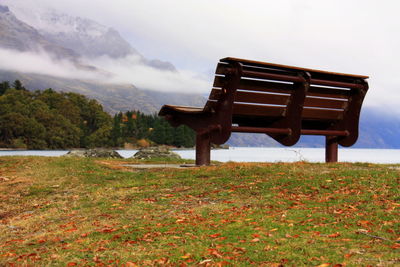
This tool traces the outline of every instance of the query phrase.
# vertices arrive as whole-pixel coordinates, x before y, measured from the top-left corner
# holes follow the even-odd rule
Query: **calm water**
[[[292,162],[299,161],[320,162],[324,162],[325,152],[324,148],[259,148],[235,147],[228,150],[212,150],[210,159],[223,162],[231,161],[242,162]],[[400,163],[400,149],[349,149],[339,148],[339,161],[344,162],[358,162],[381,163]],[[17,155],[32,156],[60,156],[65,154],[69,151],[37,151],[32,150],[28,151],[0,151],[0,156],[13,156]],[[179,154],[182,158],[191,159],[195,158],[195,150],[178,150],[174,152]],[[138,150],[117,150],[123,157],[127,158],[133,156]]]

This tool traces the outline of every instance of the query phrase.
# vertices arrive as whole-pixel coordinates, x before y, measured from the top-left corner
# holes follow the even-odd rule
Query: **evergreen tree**
[[[122,131],[121,125],[122,121],[122,114],[121,112],[117,114],[116,114],[113,119],[113,126],[111,131],[111,135],[112,145],[113,146],[117,147],[122,145],[123,144]]]
[[[5,81],[5,82],[0,83],[0,96],[4,94],[9,88],[10,90],[10,86],[9,82]]]
[[[184,129],[181,125],[180,127],[175,128],[174,132],[173,145],[179,147],[184,146],[185,140],[185,134]]]
[[[15,80],[13,84],[13,88],[17,90],[22,90],[26,91],[26,90],[25,86],[24,88],[20,80]]]
[[[0,82],[0,146],[11,147],[22,147],[30,149],[61,149],[75,147],[121,146],[125,142],[135,142],[141,138],[151,143],[190,147],[194,146],[194,132],[186,126],[174,128],[163,118],[159,117],[155,114],[147,115],[137,111],[130,111],[116,114],[113,118],[103,110],[102,106],[97,101],[89,99],[82,95],[74,93],[59,93],[50,88],[43,91],[30,92],[25,89],[20,81],[16,80],[11,87],[8,82]]]

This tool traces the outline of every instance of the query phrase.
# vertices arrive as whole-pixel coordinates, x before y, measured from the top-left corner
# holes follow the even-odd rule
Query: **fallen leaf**
[[[222,256],[217,249],[208,249],[210,255],[217,256],[215,257],[222,258]]]
[[[340,236],[340,234],[341,233],[338,232],[328,235],[329,238],[335,238]]]
[[[391,248],[396,249],[400,249],[400,243],[397,243],[393,245],[392,244]]]
[[[100,230],[97,232],[110,233],[118,230],[114,228],[104,228]]]
[[[216,234],[209,235],[209,237],[214,238],[216,238],[222,235],[220,233],[216,233]]]
[[[211,262],[213,261],[211,259],[207,259],[205,260],[204,260],[200,262],[199,261],[199,265],[203,265]]]
[[[189,259],[192,255],[189,253],[186,254],[180,257],[183,259]]]

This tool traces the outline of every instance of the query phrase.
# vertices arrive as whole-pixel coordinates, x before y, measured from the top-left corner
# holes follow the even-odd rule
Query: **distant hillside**
[[[0,81],[9,81],[20,80],[27,89],[32,90],[38,90],[51,88],[57,91],[82,93],[81,94],[97,100],[103,105],[105,110],[110,114],[114,114],[120,111],[139,110],[147,114],[152,114],[158,112],[161,106],[165,104],[199,106],[204,106],[205,99],[199,95],[191,94],[173,93],[169,93],[141,90],[132,85],[125,85],[97,83],[93,81],[87,81],[61,78],[44,75],[0,71]]]
[[[131,85],[112,85],[98,84],[92,82],[57,78],[41,75],[15,73],[0,71],[0,81],[13,81],[18,79],[22,81],[25,87],[31,90],[51,88],[57,91],[72,92],[81,93],[100,102],[108,113],[114,114],[120,111],[139,110],[145,113],[150,114],[158,112],[161,106],[166,104],[196,106],[203,107],[205,100],[203,97],[196,95],[172,93],[164,93],[151,91],[141,90]],[[395,148],[400,149],[400,117],[393,115],[384,113],[380,110],[364,107],[361,115],[359,139],[353,148]],[[281,145],[265,134],[255,134],[233,133],[231,137],[227,143],[231,146],[272,147]],[[318,136],[302,136],[296,147],[324,147],[325,143],[324,137]]]

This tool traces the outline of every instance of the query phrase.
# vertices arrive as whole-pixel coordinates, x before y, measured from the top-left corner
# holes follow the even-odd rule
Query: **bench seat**
[[[360,112],[363,100],[368,89],[367,76],[324,71],[235,58],[222,58],[217,65],[214,82],[207,102],[204,107],[192,107],[164,105],[158,114],[165,117],[174,127],[184,124],[196,131],[196,165],[208,165],[210,161],[210,149],[211,143],[222,144],[228,140],[232,132],[265,133],[283,145],[290,146],[296,144],[301,135],[319,135],[326,136],[326,162],[337,162],[337,145],[350,146],[354,144],[358,137],[358,126]]]

